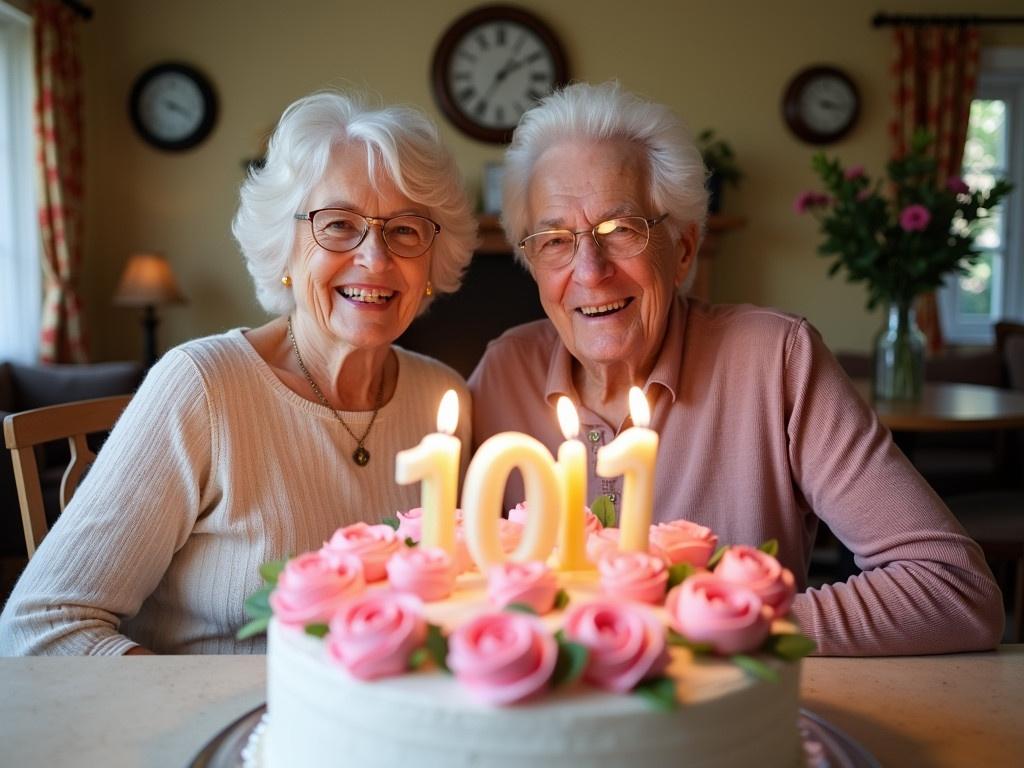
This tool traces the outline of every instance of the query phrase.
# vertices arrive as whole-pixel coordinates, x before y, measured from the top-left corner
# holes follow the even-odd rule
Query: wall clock
[[[540,19],[518,8],[500,5],[479,7],[457,19],[442,36],[435,51],[432,66],[433,93],[440,109],[451,122],[464,133],[478,140],[494,143],[508,142],[520,116],[538,100],[568,81],[568,72],[565,54],[557,37]]]
[[[847,134],[856,122],[859,115],[860,99],[856,86],[850,77],[840,69],[830,66],[814,66],[803,69],[790,80],[783,95],[782,110],[786,124],[795,135],[806,142],[814,144],[826,144],[837,140]]]
[[[217,99],[209,80],[195,68],[178,62],[166,62],[149,68],[136,79],[129,98],[129,111],[134,128],[144,140],[153,146],[166,151],[178,151],[194,147],[207,137],[215,124],[217,113]]]

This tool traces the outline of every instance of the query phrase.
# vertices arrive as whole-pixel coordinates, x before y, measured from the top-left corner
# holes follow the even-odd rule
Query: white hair
[[[708,196],[705,187],[707,173],[702,158],[686,125],[665,105],[647,101],[622,89],[616,81],[600,84],[576,83],[554,92],[524,114],[517,127],[505,156],[502,223],[509,241],[515,244],[527,235],[527,192],[536,161],[549,147],[564,141],[592,141],[623,140],[639,147],[648,161],[649,198],[656,209],[648,215],[668,213],[665,225],[674,238],[689,224],[698,224],[698,246],[706,225]],[[681,290],[690,289],[697,272],[694,264]],[[521,249],[515,248],[518,258],[524,263]]]
[[[326,171],[332,149],[339,145],[360,145],[366,148],[368,175],[374,185],[379,167],[401,193],[415,203],[425,206],[442,229],[432,245],[430,278],[435,294],[456,292],[477,242],[477,223],[463,189],[461,178],[453,157],[441,143],[435,125],[417,110],[402,106],[370,108],[359,98],[332,91],[322,91],[303,97],[286,108],[270,140],[264,166],[251,170],[240,191],[240,204],[231,227],[254,282],[259,303],[270,313],[287,314],[295,307],[292,292],[281,284],[298,230],[294,214],[305,211],[308,195]],[[419,305],[421,313],[431,301],[426,296]]]

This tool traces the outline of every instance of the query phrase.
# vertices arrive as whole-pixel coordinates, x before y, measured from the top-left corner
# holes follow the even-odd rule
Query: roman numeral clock
[[[470,137],[489,143],[507,143],[521,115],[537,101],[568,81],[566,58],[561,43],[547,25],[535,16],[519,8],[501,5],[479,7],[457,19],[442,36],[435,51],[432,67],[433,92],[439,108],[454,125]]]

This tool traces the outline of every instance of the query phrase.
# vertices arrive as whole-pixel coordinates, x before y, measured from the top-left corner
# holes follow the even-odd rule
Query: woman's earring
[[[292,278],[288,275],[284,275],[281,279],[282,286],[289,287],[292,285]]]
[[[424,295],[428,297],[432,296],[434,292],[433,289],[432,284],[429,279],[426,284]]]

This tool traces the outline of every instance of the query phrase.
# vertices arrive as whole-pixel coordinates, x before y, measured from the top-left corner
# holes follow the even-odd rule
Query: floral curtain
[[[971,101],[975,92],[979,55],[979,38],[977,28],[966,26],[925,26],[895,27],[894,36],[896,56],[893,69],[895,77],[894,116],[890,124],[893,157],[905,155],[915,131],[924,128],[936,139],[932,147],[938,167],[936,183],[942,188],[950,176],[959,176],[968,126]],[[929,351],[935,353],[943,347],[943,341],[935,293],[920,297],[917,307],[918,323],[927,337]]]
[[[44,281],[44,292],[40,358],[45,362],[85,362],[87,358],[86,340],[82,322],[82,305],[77,288],[80,267],[83,196],[83,172],[82,81],[78,37],[79,16],[60,0],[35,0],[33,13],[35,46],[37,163],[40,196],[39,213]]]

